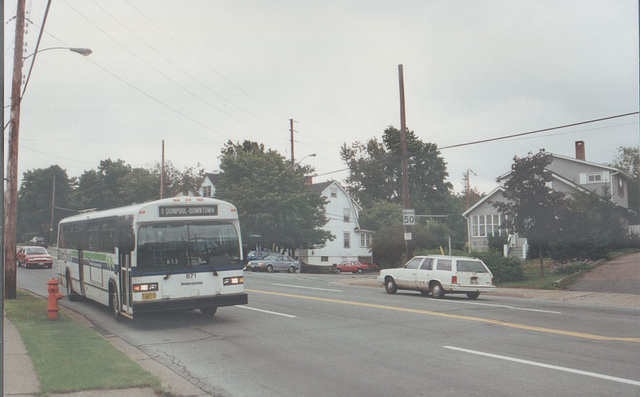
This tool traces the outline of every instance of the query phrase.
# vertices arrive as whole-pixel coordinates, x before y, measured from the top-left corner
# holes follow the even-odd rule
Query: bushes
[[[525,276],[521,261],[517,258],[509,257],[504,257],[501,252],[491,250],[486,252],[473,252],[472,254],[483,261],[489,268],[493,274],[495,283],[500,283],[525,280]]]

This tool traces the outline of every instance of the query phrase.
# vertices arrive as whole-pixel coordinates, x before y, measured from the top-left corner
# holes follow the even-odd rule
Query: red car
[[[369,266],[358,261],[345,261],[335,265],[334,270],[335,273],[345,272],[362,273],[369,270]]]
[[[26,268],[37,267],[47,268],[51,269],[53,266],[53,257],[49,253],[44,247],[36,246],[31,246],[27,247],[20,247],[17,252],[17,257],[18,265]]]

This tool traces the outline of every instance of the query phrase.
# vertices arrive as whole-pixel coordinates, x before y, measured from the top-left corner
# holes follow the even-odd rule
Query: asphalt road
[[[245,282],[249,295],[249,306],[221,308],[213,319],[207,319],[194,312],[178,312],[153,315],[117,324],[110,316],[107,309],[90,302],[61,302],[88,317],[106,335],[115,333],[214,396],[333,396],[448,395],[493,396],[568,395],[640,396],[640,311],[636,308],[622,308],[526,300],[483,295],[476,301],[454,296],[439,300],[411,292],[387,295],[382,288],[361,287],[334,283],[337,278],[352,275],[327,275],[246,273]],[[18,269],[18,287],[46,295],[46,280],[55,276],[55,270]]]

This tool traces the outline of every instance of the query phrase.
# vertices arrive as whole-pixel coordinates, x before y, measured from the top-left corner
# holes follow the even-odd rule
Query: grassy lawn
[[[59,321],[48,320],[47,309],[47,302],[19,289],[17,299],[5,300],[5,313],[18,330],[33,362],[41,387],[41,393],[68,392],[97,389],[115,389],[137,387],[152,387],[160,392],[161,381],[144,369],[94,331],[70,318],[61,311]]]
[[[550,264],[548,261],[544,261],[544,277],[540,277],[540,270],[539,259],[534,259],[532,260],[528,260],[522,265],[526,279],[521,281],[507,282],[498,284],[498,287],[517,288],[548,289],[555,289],[558,287],[554,282],[568,275],[552,274]]]
[[[555,289],[562,288],[555,282],[570,275],[562,274],[551,273],[551,261],[547,259],[544,260],[544,277],[540,277],[540,270],[539,259],[528,259],[523,264],[523,268],[525,275],[525,280],[521,281],[500,283],[497,287],[516,288],[549,289]],[[634,248],[629,248],[610,252],[609,256],[611,261],[621,256],[636,252],[639,250]],[[584,270],[574,274],[572,278],[573,281],[589,271],[590,270]],[[596,267],[608,261],[599,261],[593,264]]]

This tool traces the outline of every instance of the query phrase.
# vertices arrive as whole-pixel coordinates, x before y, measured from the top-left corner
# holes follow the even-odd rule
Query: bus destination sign
[[[218,205],[208,205],[206,206],[169,206],[171,207],[163,206],[159,207],[159,217],[184,217],[207,216],[218,216]]]

